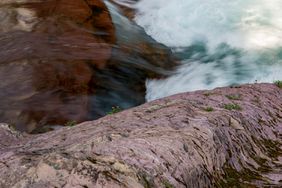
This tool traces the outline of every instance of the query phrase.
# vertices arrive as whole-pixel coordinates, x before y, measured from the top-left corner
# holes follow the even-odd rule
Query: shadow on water
[[[0,3],[0,81],[0,120],[15,126],[18,130],[37,133],[53,129],[48,125],[67,125],[69,121],[78,123],[83,121],[96,119],[105,115],[110,112],[112,108],[117,106],[122,109],[126,109],[141,104],[145,102],[145,82],[147,78],[161,78],[169,75],[177,63],[172,56],[171,51],[164,46],[157,43],[145,34],[143,30],[125,17],[120,14],[117,8],[110,4],[111,16],[104,4],[99,1],[92,1],[88,5],[83,1],[52,1],[28,3]]]

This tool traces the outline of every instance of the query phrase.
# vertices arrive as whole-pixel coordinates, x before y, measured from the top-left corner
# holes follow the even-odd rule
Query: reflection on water
[[[41,2],[24,0],[20,2],[16,1],[0,1],[0,80],[0,120],[15,126],[17,129],[30,132],[45,125],[64,125],[70,122],[79,122],[98,118],[107,114],[115,106],[125,109],[143,103],[145,99],[145,78],[159,78],[168,74],[175,63],[172,59],[170,51],[147,36],[142,29],[120,15],[117,9],[111,6],[113,16],[117,17],[113,25],[111,17],[105,5],[99,1],[67,0],[59,1],[53,0]],[[127,24],[128,28],[124,29],[120,19]],[[135,38],[139,40],[130,40]]]

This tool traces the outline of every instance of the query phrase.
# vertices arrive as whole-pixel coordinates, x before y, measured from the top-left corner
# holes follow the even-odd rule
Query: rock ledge
[[[77,126],[64,128],[51,132],[39,135],[21,135],[11,129],[6,125],[0,125],[0,187],[121,187],[178,187],[282,187],[282,181],[282,90],[273,84],[255,84],[235,87],[220,88],[209,91],[200,91],[180,94],[151,102],[138,107],[105,117],[95,121],[83,123]]]

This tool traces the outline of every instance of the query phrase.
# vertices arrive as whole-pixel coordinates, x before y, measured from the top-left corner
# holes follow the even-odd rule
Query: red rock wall
[[[72,120],[79,122],[87,119],[89,111],[89,84],[93,76],[93,72],[89,65],[93,65],[101,68],[105,66],[111,57],[112,46],[115,42],[115,31],[108,11],[104,3],[98,0],[52,0],[48,1],[24,1],[20,3],[11,3],[1,6],[0,12],[6,15],[1,22],[4,26],[0,31],[0,78],[2,82],[0,85],[1,95],[0,103],[2,104],[0,111],[1,122],[6,122],[14,125],[21,130],[31,131],[37,126],[48,124],[65,124],[67,121]]]

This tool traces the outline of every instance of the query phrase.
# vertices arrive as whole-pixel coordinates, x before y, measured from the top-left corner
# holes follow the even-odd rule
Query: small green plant
[[[174,187],[169,181],[165,180],[164,182],[163,180],[163,184],[165,188],[174,188]]]
[[[241,99],[241,95],[239,94],[234,94],[230,95],[226,95],[227,98],[231,100],[240,100]]]
[[[58,164],[52,163],[51,166],[56,170],[60,170],[60,165]]]
[[[224,107],[225,109],[230,110],[241,110],[242,109],[240,105],[236,104],[225,104]]]
[[[282,81],[280,80],[276,80],[278,81],[274,81],[274,83],[277,87],[282,88]]]
[[[16,130],[16,126],[13,124],[9,124],[11,125],[7,125],[7,126],[10,130],[14,132],[14,131],[18,131]]]
[[[78,123],[76,121],[72,120],[70,121],[69,121],[64,125],[66,126],[70,126],[71,127],[76,125]]]
[[[114,114],[119,112],[123,110],[118,106],[116,106],[112,107],[112,110],[106,114]]]
[[[207,107],[206,106],[205,111],[210,112],[214,111],[215,110],[211,107]]]
[[[213,93],[211,92],[205,92],[203,95],[207,97],[211,95],[213,95]]]

